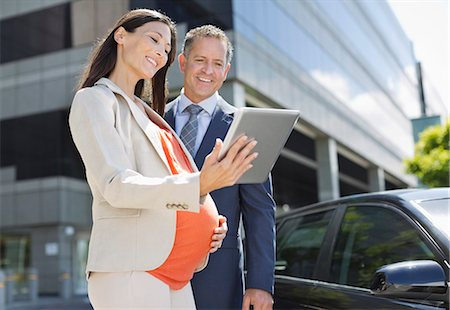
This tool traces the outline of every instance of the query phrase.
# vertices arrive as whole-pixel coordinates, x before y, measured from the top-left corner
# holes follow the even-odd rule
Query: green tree
[[[439,125],[428,128],[421,133],[418,141],[415,146],[415,153],[414,157],[405,160],[406,170],[409,173],[415,174],[423,184],[432,187],[436,187],[449,186],[449,165],[450,159],[449,142],[450,120],[448,120],[445,125]]]

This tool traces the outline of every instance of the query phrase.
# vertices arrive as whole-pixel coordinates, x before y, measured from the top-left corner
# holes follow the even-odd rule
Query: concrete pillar
[[[0,269],[0,309],[5,309],[6,307],[6,291],[5,293],[6,287],[6,276],[2,269],[1,271]]]
[[[385,190],[385,183],[384,170],[378,167],[370,167],[368,171],[369,181],[369,190],[370,192],[383,191]]]
[[[65,299],[70,299],[72,296],[72,281],[70,272],[63,272],[60,276],[60,291],[59,293],[60,297],[64,298]]]
[[[8,269],[6,270],[5,271],[5,296],[6,304],[11,304],[14,300],[15,289],[16,279],[17,278],[16,273],[12,270]]]
[[[96,17],[95,4],[93,0],[79,0],[71,3],[71,19],[72,25],[71,29],[72,33],[72,44],[76,47],[85,44],[89,44],[95,41],[96,38],[104,35],[96,33],[95,23]]]
[[[29,297],[31,301],[35,301],[38,299],[39,285],[38,272],[37,268],[29,268],[27,272],[28,279]]]
[[[315,141],[316,149],[317,171],[319,201],[324,201],[339,198],[340,193],[339,190],[339,177],[338,160],[335,140],[325,137],[323,138],[319,138]]]
[[[220,95],[229,103],[238,108],[247,106],[246,105],[245,96],[245,89],[243,85],[235,81],[231,81],[233,82],[226,82],[219,91]]]
[[[129,0],[110,0],[106,1],[102,0],[79,0],[71,2],[72,40],[73,46],[79,46],[85,44],[90,44],[98,38],[104,36],[106,32],[116,21],[120,16],[127,12],[129,4]]]

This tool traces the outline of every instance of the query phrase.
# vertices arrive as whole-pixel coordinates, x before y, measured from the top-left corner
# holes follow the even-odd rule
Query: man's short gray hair
[[[216,38],[226,43],[227,49],[226,58],[226,62],[230,64],[233,54],[233,47],[229,39],[226,35],[224,31],[217,27],[212,25],[202,25],[204,26],[197,27],[190,30],[186,35],[183,44],[182,48],[182,52],[187,59],[191,50],[193,42],[198,38],[202,38],[209,37]]]

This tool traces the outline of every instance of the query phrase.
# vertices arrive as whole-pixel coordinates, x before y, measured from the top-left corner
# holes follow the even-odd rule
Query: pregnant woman
[[[208,254],[218,248],[227,226],[220,220],[214,203],[208,193],[214,190],[234,184],[239,177],[249,169],[257,154],[251,153],[255,143],[249,143],[244,136],[230,149],[225,158],[219,161],[217,157],[223,144],[218,140],[214,149],[205,161],[202,171],[198,170],[189,152],[163,119],[167,91],[166,80],[167,70],[174,60],[176,51],[176,35],[174,23],[166,16],[156,11],[140,9],[131,11],[124,15],[93,51],[72,104],[69,119],[69,123],[74,142],[81,155],[86,171],[86,175],[93,197],[93,225],[91,235],[87,268],[89,297],[94,309],[195,308],[190,282],[194,272],[203,269],[207,263]],[[148,104],[145,100],[146,87],[151,88],[151,97]]]

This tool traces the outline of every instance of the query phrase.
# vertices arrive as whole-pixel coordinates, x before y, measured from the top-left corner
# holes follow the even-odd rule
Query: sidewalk
[[[33,302],[27,301],[20,302],[22,301],[15,302],[12,304],[6,306],[6,310],[57,310],[61,309],[80,310],[90,310],[94,309],[90,305],[87,296],[81,296],[77,297],[74,297],[70,299],[64,299],[57,297],[42,297]]]

